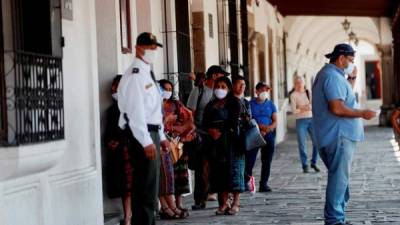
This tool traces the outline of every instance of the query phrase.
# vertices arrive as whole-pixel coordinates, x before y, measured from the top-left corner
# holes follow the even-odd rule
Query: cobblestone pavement
[[[277,146],[276,153],[273,161],[272,170],[271,185],[273,192],[265,194],[257,193],[253,195],[246,193],[242,195],[240,212],[235,216],[215,216],[216,202],[209,202],[206,210],[200,211],[190,211],[190,217],[184,220],[164,221],[156,221],[159,225],[182,224],[231,224],[252,225],[258,224],[323,225],[324,192],[326,184],[326,171],[322,161],[317,162],[323,171],[316,173],[302,174],[294,133],[290,133],[285,142]],[[354,224],[381,225],[400,225],[400,152],[392,140],[392,130],[387,128],[369,127],[366,130],[366,141],[359,145],[354,158],[351,180],[351,198],[347,213],[347,219]],[[260,164],[258,161],[254,171],[257,181],[259,177]],[[187,196],[185,200],[187,206],[192,205],[192,196]]]

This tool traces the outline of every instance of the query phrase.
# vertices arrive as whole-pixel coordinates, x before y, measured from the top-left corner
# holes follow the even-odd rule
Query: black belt
[[[161,126],[159,125],[147,124],[148,131],[151,132],[158,132],[161,128]]]
[[[160,125],[148,124],[147,125],[148,131],[151,132],[158,132],[161,128],[161,126]],[[129,120],[126,113],[124,113],[124,118],[126,121],[128,125],[129,128]]]

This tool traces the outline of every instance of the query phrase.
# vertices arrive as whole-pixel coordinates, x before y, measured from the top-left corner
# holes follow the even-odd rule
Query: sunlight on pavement
[[[390,141],[393,147],[394,153],[395,156],[398,161],[400,162],[400,150],[399,152],[400,148],[399,145],[395,139],[391,139]]]

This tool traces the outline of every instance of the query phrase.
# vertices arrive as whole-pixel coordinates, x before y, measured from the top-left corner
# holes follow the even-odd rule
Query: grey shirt
[[[195,117],[195,123],[197,126],[201,126],[203,117],[203,113],[206,106],[213,98],[213,89],[209,88],[208,86],[204,85],[204,88],[202,97],[197,108],[197,104],[200,92],[198,87],[196,87],[192,90],[188,99],[187,106],[190,109],[196,112]]]

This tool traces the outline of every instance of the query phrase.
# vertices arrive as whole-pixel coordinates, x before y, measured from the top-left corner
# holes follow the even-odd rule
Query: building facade
[[[0,62],[0,225],[51,225],[56,224],[75,225],[95,225],[104,224],[104,214],[120,211],[120,199],[108,199],[102,180],[102,171],[105,165],[102,137],[105,127],[106,110],[111,104],[110,88],[112,79],[118,74],[123,74],[135,55],[136,35],[146,31],[154,33],[164,46],[153,66],[157,79],[168,78],[175,84],[175,93],[185,102],[193,86],[190,74],[197,72],[205,72],[209,66],[216,64],[225,67],[233,76],[242,75],[249,79],[247,97],[254,97],[254,85],[261,80],[269,83],[272,88],[271,97],[278,109],[277,143],[283,141],[287,132],[288,93],[292,87],[294,75],[305,76],[309,88],[315,74],[326,62],[323,55],[330,51],[336,43],[346,41],[340,27],[329,33],[322,33],[327,26],[339,26],[343,17],[318,17],[282,16],[278,9],[266,1],[256,0],[71,0],[1,0],[1,28],[0,46],[3,51]],[[359,32],[361,40],[373,47],[372,51],[367,51],[359,60],[361,71],[365,72],[365,61],[378,61],[382,72],[382,85],[391,92],[382,92],[383,105],[389,107],[398,101],[399,71],[393,65],[393,56],[398,58],[398,12],[393,26],[388,18],[349,18]],[[360,81],[358,89],[361,97],[366,96],[365,79]],[[392,43],[393,37],[397,40],[393,52]]]

